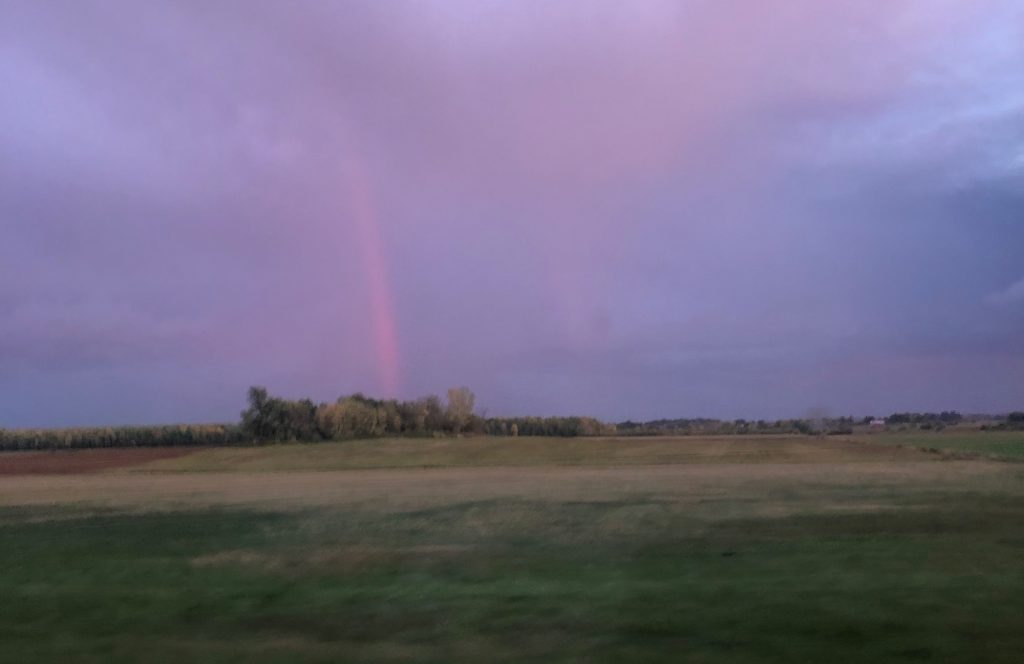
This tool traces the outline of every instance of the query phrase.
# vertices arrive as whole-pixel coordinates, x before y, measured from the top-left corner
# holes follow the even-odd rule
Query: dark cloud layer
[[[1024,15],[1017,2],[608,2],[13,2],[0,7],[0,426],[232,419],[249,384],[321,399],[356,390],[410,397],[468,383],[491,413],[587,413],[614,419],[689,415],[762,417],[800,415],[813,406],[855,414],[910,409],[1004,410],[1024,406]]]

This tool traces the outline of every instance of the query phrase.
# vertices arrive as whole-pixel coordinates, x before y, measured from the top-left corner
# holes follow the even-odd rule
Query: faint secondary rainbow
[[[373,341],[378,363],[378,378],[386,396],[396,396],[399,388],[399,356],[394,305],[376,211],[371,190],[360,164],[352,158],[345,162],[344,175],[351,215],[355,223],[358,244],[368,282]]]

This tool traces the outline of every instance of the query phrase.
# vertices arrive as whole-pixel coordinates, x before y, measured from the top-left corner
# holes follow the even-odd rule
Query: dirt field
[[[693,508],[715,504],[714,495],[731,496],[731,500],[764,501],[772,497],[773,510],[781,507],[778,487],[790,486],[795,501],[806,500],[819,484],[828,487],[830,497],[846,487],[862,501],[872,502],[871,493],[899,486],[956,482],[967,476],[987,476],[995,483],[1006,475],[1006,464],[941,462],[938,456],[908,448],[834,439],[740,437],[732,438],[585,439],[527,439],[386,440],[241,448],[168,448],[0,454],[0,505],[98,505],[127,509],[148,509],[152,507],[223,505],[287,508],[316,505],[368,505],[385,510],[469,500],[519,499],[562,500],[615,500],[640,493],[665,497]]]
[[[887,502],[896,491],[909,500],[917,494],[980,485],[993,489],[1019,483],[1018,465],[987,461],[956,461],[913,449],[833,439],[684,439],[582,441],[594,454],[575,465],[559,446],[568,443],[559,439],[541,439],[524,446],[515,443],[516,463],[497,464],[498,451],[490,440],[467,440],[422,443],[410,448],[407,441],[376,441],[383,449],[369,456],[363,444],[296,445],[238,449],[85,451],[80,452],[0,455],[0,462],[10,469],[0,487],[0,505],[16,506],[71,505],[136,510],[222,506],[294,510],[313,506],[354,507],[385,512],[470,501],[507,500],[574,501],[614,501],[641,495],[667,501],[694,514],[722,514],[734,509],[753,514],[784,514],[812,504],[817,511],[867,509]],[[435,452],[449,463],[443,467],[425,466]],[[396,458],[396,467],[372,467],[387,458]],[[11,470],[26,469],[19,477]],[[559,463],[542,463],[554,457]]]
[[[139,465],[161,460],[174,459],[201,451],[197,448],[162,448],[106,449],[28,452],[8,452],[0,453],[0,476],[25,475],[60,475],[92,473]]]

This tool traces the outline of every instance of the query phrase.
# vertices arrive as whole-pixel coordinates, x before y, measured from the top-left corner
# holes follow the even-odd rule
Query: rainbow
[[[371,189],[360,164],[353,158],[345,162],[344,175],[350,211],[355,224],[358,246],[367,278],[370,300],[370,317],[373,341],[378,363],[378,378],[383,396],[396,397],[399,390],[399,369],[400,363],[394,305],[380,231]]]

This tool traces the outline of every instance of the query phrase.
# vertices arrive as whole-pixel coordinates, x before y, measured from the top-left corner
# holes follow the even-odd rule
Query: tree
[[[333,404],[321,404],[316,410],[316,425],[322,436],[329,439],[338,440],[354,438],[379,436],[384,432],[378,417],[378,409],[360,395],[340,398]]]
[[[462,431],[471,420],[475,401],[475,396],[469,388],[465,387],[459,387],[457,388],[450,388],[447,393],[448,403],[446,415],[453,432],[458,433]]]
[[[269,429],[268,414],[268,407],[269,397],[266,388],[258,386],[251,386],[248,392],[248,401],[249,407],[241,413],[242,427],[245,432],[257,439],[266,438]]]
[[[430,395],[420,400],[425,411],[425,415],[424,420],[426,431],[433,433],[441,432],[444,428],[446,419],[445,410],[442,406],[441,401],[436,395]]]

